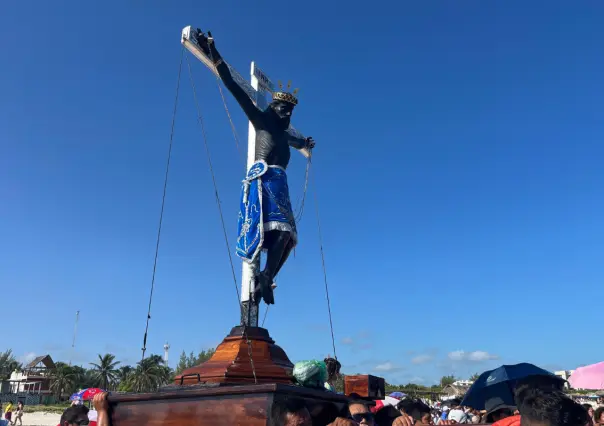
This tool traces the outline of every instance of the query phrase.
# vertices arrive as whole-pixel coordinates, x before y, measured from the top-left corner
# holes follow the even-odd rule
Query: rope
[[[307,191],[309,179],[309,175],[311,163],[312,155],[312,151],[310,151],[306,166],[305,173],[305,180],[302,197],[300,202],[298,203],[297,212],[295,215],[295,220],[298,225],[301,221],[303,216],[304,210]]]
[[[208,161],[209,168],[214,186],[215,198],[219,213],[224,237],[231,269],[234,284],[237,296],[238,303],[241,310],[241,300],[233,261],[225,223],[216,180],[207,139],[205,128],[205,126],[199,105],[196,88],[193,78],[190,61],[187,55],[187,64],[189,72],[190,81],[193,93],[198,119],[202,132],[203,139]],[[254,377],[254,382],[257,383],[257,379],[254,365],[252,357],[251,343],[247,334],[247,326],[244,324],[244,335],[246,339],[252,372]]]
[[[267,305],[263,319],[261,326],[262,327],[264,327],[264,324],[266,320],[270,305]]]
[[[195,84],[193,80],[192,72],[189,58],[187,56],[187,65],[188,67],[191,85],[193,92],[198,118],[201,129],[208,161],[209,168],[214,186],[215,198],[219,212],[224,237],[231,268],[232,276],[238,300],[240,302],[240,297],[234,265],[228,240],[228,236],[224,219],[214,171],[206,135],[205,126],[198,101]]]
[[[334,353],[334,358],[337,359],[334,331],[333,325],[329,292],[328,288],[328,284],[324,252],[320,218],[317,197],[316,186],[314,186],[314,179],[313,181],[313,189],[315,208],[317,222],[319,242],[324,280],[326,296],[327,306],[329,318],[330,328],[331,333],[332,345]]]
[[[181,52],[175,98],[172,118],[168,152],[165,175],[162,198],[158,229],[156,243],[152,276],[146,324],[143,343],[142,354],[142,360],[145,356],[149,324],[154,288],[157,264],[161,233],[165,203],[170,165],[176,116],[177,110],[181,77],[184,52],[184,45]]]

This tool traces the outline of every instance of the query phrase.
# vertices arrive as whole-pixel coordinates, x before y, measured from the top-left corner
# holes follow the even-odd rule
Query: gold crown
[[[273,93],[272,97],[274,101],[281,101],[293,104],[294,106],[298,104],[298,100],[296,96],[299,90],[296,87],[292,93],[288,92],[291,86],[291,81],[288,82],[287,89],[288,91],[284,91],[282,83],[280,81],[278,82],[280,90]]]

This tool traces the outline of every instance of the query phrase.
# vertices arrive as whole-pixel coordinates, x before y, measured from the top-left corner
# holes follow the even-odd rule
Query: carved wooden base
[[[283,350],[271,339],[267,330],[259,327],[246,327],[247,337],[244,333],[244,327],[238,326],[232,329],[230,333],[216,349],[215,353],[210,360],[197,366],[184,370],[182,374],[176,377],[175,385],[197,384],[201,382],[208,383],[232,384],[275,383],[289,384],[293,383],[292,376],[293,365]],[[248,339],[251,344],[251,358],[248,343]]]
[[[301,387],[276,384],[261,384],[257,385],[219,386],[198,385],[176,386],[172,389],[148,394],[111,394],[108,399],[110,406],[111,426],[168,426],[175,425],[198,426],[263,426],[279,424],[273,417],[276,407],[293,398],[303,401],[309,410],[314,424],[319,425],[329,424],[338,416],[346,416],[349,398],[327,391],[307,389]]]

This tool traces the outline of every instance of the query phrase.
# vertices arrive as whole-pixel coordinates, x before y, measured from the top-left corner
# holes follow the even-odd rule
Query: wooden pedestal
[[[345,394],[347,395],[356,394],[363,397],[374,399],[384,399],[385,395],[385,380],[380,377],[369,375],[347,375],[345,378]]]
[[[325,391],[309,389],[290,385],[270,384],[223,386],[217,384],[210,387],[205,385],[173,386],[174,389],[150,394],[117,394],[109,396],[111,422],[112,426],[222,426],[273,426],[272,413],[276,406],[288,399],[296,398],[304,402],[313,418],[313,425],[322,426],[329,424],[338,416],[346,416],[349,399],[345,396]]]
[[[274,383],[293,384],[292,374],[293,365],[283,350],[271,339],[267,330],[259,327],[249,327],[245,329],[247,337],[244,333],[244,327],[238,326],[232,329],[230,333],[217,348],[211,359],[204,363],[183,371],[181,375],[177,376],[174,383],[178,385],[205,383],[234,384]],[[251,360],[248,343],[248,339],[251,345]]]

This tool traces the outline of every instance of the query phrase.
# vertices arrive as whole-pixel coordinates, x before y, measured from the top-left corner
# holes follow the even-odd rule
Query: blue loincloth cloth
[[[248,263],[256,260],[261,252],[264,239],[264,232],[275,230],[290,232],[293,244],[292,249],[297,243],[297,230],[290,200],[286,174],[285,170],[278,166],[269,166],[263,161],[255,162],[249,170],[246,178],[243,182],[238,220],[238,235],[236,247],[236,254]]]

